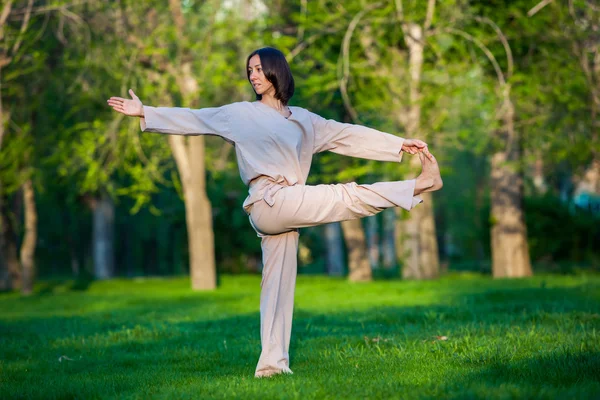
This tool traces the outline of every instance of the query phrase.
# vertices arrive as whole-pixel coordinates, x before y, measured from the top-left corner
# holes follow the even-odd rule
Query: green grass
[[[0,293],[0,399],[25,398],[140,398],[262,398],[332,399],[337,398],[487,398],[600,398],[600,276],[542,276],[529,279],[499,280],[473,275],[459,275],[428,282],[387,281],[359,284],[324,277],[300,276],[297,283],[295,316],[291,348],[291,365],[294,375],[259,380],[252,377],[260,351],[258,310],[260,278],[256,276],[224,276],[219,290],[211,293],[191,292],[188,279],[115,280],[89,283],[40,281],[33,296],[25,298],[16,293]]]

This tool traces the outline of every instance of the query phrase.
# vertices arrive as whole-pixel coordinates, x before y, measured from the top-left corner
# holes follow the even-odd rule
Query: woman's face
[[[248,68],[249,79],[257,95],[271,94],[274,95],[275,90],[273,84],[267,80],[263,72],[259,55],[257,54],[250,58]]]

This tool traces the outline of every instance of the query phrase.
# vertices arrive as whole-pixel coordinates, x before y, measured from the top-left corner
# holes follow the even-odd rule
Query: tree
[[[491,159],[491,205],[490,218],[492,226],[491,231],[492,268],[494,277],[520,277],[532,275],[527,238],[527,229],[524,221],[523,206],[523,180],[521,172],[521,144],[519,132],[514,126],[515,110],[511,95],[511,85],[510,81],[513,76],[514,63],[511,49],[506,37],[499,27],[490,19],[483,17],[474,17],[478,21],[492,28],[502,44],[506,59],[507,71],[503,71],[491,50],[479,39],[466,32],[448,27],[446,31],[460,36],[477,46],[484,54],[493,67],[497,81],[497,90],[500,101],[500,106],[497,113],[500,123],[494,135],[494,147]]]
[[[401,229],[397,235],[398,253],[405,255],[402,271],[403,278],[419,279],[436,278],[439,274],[439,266],[438,247],[433,210],[432,197],[430,193],[426,193],[422,196],[424,203],[410,212],[409,217],[398,225]],[[407,137],[426,137],[421,129],[421,76],[424,59],[424,49],[426,38],[432,26],[436,4],[436,0],[428,0],[425,20],[422,25],[406,19],[402,0],[396,0],[396,9],[398,21],[401,25],[405,43],[408,49],[409,96],[407,109],[398,111],[398,119],[404,125]],[[416,170],[420,165],[418,158],[412,157],[411,164]]]
[[[573,44],[573,52],[579,62],[580,67],[587,82],[589,101],[590,125],[589,146],[591,159],[576,187],[575,196],[587,193],[594,194],[600,194],[600,38],[598,34],[600,27],[600,6],[586,3],[577,7],[572,0],[568,2],[569,13],[572,17],[576,32],[572,40]]]
[[[128,45],[136,49],[140,55],[137,65],[143,70],[145,85],[140,95],[148,105],[175,105],[196,108],[243,98],[249,99],[250,94],[246,86],[241,86],[244,69],[241,62],[244,54],[249,54],[253,32],[248,28],[255,22],[246,14],[239,14],[237,9],[226,8],[220,1],[210,1],[203,3],[188,3],[171,0],[165,10],[161,5],[129,5],[124,15],[131,30],[127,33]],[[216,272],[211,204],[206,193],[205,140],[203,136],[191,137],[169,135],[168,142],[178,169],[186,210],[186,218],[192,287],[199,290],[216,288]],[[157,34],[152,37],[147,37],[148,22]]]
[[[354,219],[341,222],[342,229],[348,253],[348,262],[349,280],[356,282],[372,280],[372,271],[368,256],[365,233],[360,219]]]
[[[31,294],[35,275],[34,253],[37,235],[37,215],[33,183],[31,176],[32,171],[31,166],[32,161],[28,156],[28,152],[19,161],[20,166],[17,170],[16,182],[22,193],[25,221],[24,237],[20,249],[20,255],[17,256],[16,221],[10,221],[9,208],[4,204],[6,196],[16,189],[6,188],[0,175],[0,289],[15,288],[20,288],[24,294]],[[12,120],[15,110],[12,106],[6,112],[2,102],[4,85],[7,81],[4,71],[12,72],[13,77],[20,74],[11,68],[24,56],[21,46],[24,40],[32,40],[27,35],[32,13],[33,1],[29,0],[23,8],[13,9],[13,1],[8,0],[3,6],[0,16],[0,40],[3,44],[0,48],[0,154],[2,154],[4,139],[7,132],[7,126]],[[20,21],[18,28],[13,25],[17,14]],[[22,129],[21,136],[27,136],[27,129]],[[28,142],[26,137],[21,139],[21,144]],[[34,68],[40,68],[40,63],[36,64],[34,59]],[[28,109],[25,113],[32,111]]]
[[[425,43],[432,27],[436,4],[434,0],[428,1],[423,24],[414,22],[421,18],[418,6],[409,13],[402,0],[395,1],[395,20],[401,28],[401,32],[395,31],[392,27],[388,28],[394,40],[387,42],[384,35],[388,14],[394,10],[383,8],[383,3],[375,3],[360,9],[354,16],[347,29],[343,41],[340,59],[342,63],[341,71],[340,88],[345,107],[354,120],[359,118],[353,102],[369,110],[383,106],[382,102],[373,99],[373,85],[386,86],[391,95],[382,95],[384,99],[390,98],[393,109],[391,117],[394,121],[394,126],[404,128],[404,137],[417,137],[427,139],[421,126],[421,76],[423,68]],[[414,209],[407,218],[397,224],[396,243],[397,253],[404,262],[402,271],[403,277],[420,279],[437,277],[439,268],[438,250],[431,194],[424,194],[425,203]],[[375,72],[365,71],[364,67],[355,69],[357,77],[351,76],[357,82],[368,81],[370,90],[366,90],[361,93],[359,88],[354,89],[355,99],[351,101],[349,91],[352,64],[365,64]],[[350,42],[363,19],[367,20],[360,36],[361,55],[351,57]],[[405,49],[399,50],[396,38],[400,34]],[[411,164],[415,170],[420,164],[418,158],[413,157]],[[367,21],[368,13],[378,15]],[[377,86],[377,94],[381,96],[382,88]],[[398,210],[399,220],[402,213]]]
[[[132,121],[123,125],[123,116],[114,115],[103,101],[114,92],[122,90],[140,78],[134,63],[137,54],[126,48],[122,36],[126,29],[120,4],[93,1],[86,4],[81,4],[64,15],[61,10],[57,37],[46,38],[49,43],[58,42],[62,45],[60,53],[55,53],[49,88],[45,97],[48,102],[45,106],[49,126],[61,126],[60,131],[49,129],[45,137],[52,137],[55,141],[49,146],[54,150],[50,156],[50,166],[57,169],[61,185],[75,187],[81,202],[91,209],[93,223],[91,241],[93,266],[91,271],[96,279],[109,279],[117,274],[115,233],[116,211],[119,198],[126,196],[136,200],[130,212],[136,213],[144,205],[149,204],[152,194],[158,191],[157,183],[164,183],[163,170],[168,164],[169,154],[161,150],[158,138],[140,138],[136,131],[140,128]],[[68,31],[62,31],[60,23],[63,19],[73,25]]]
[[[396,132],[405,137],[413,135],[426,139],[425,133],[432,128],[431,124],[422,125],[421,110],[423,99],[421,74],[426,61],[424,51],[427,38],[434,33],[433,23],[436,12],[436,1],[429,1],[426,9],[419,2],[405,2],[411,4],[407,8],[403,1],[370,3],[356,1],[332,7],[327,3],[308,3],[307,11],[299,14],[297,18],[305,39],[296,45],[295,49],[310,47],[310,52],[306,52],[296,58],[300,64],[320,73],[307,75],[306,90],[313,98],[306,97],[307,104],[317,107],[325,105],[339,106],[340,101],[351,122],[369,125],[388,132]],[[405,262],[404,273],[406,277],[437,277],[438,261],[437,241],[430,196],[426,195],[426,202],[411,212],[408,220],[398,232],[405,232],[395,242],[398,249],[397,253]],[[338,175],[351,176],[354,181],[368,174],[370,178],[399,179],[403,177],[394,166],[383,167],[373,163],[352,162],[352,169]],[[457,19],[457,5],[453,2],[442,9],[444,15],[440,19],[448,19],[452,22]],[[338,82],[339,92],[334,94],[330,89],[334,80]],[[323,91],[329,89],[329,93],[319,96],[317,89]],[[416,157],[412,162],[419,165]],[[433,92],[427,96],[436,96]]]
[[[324,226],[324,239],[326,243],[326,250],[327,252],[326,257],[327,273],[332,276],[342,276],[344,271],[344,266],[343,247],[340,223],[331,223]]]
[[[178,167],[184,192],[186,209],[186,217],[190,255],[190,269],[192,288],[198,290],[207,290],[216,288],[216,270],[214,250],[214,238],[212,224],[211,204],[206,193],[205,144],[203,136],[192,137],[187,139],[182,136],[169,135],[169,143]],[[174,72],[184,103],[192,106],[198,103],[193,100],[198,91],[197,79],[192,71],[191,53],[186,50],[186,44],[191,42],[186,35],[186,20],[179,0],[169,0],[169,7],[172,19],[176,28],[177,52],[176,64],[170,64],[168,68]]]

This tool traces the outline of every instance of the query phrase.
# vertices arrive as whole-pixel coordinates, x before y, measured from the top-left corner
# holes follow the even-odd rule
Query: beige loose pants
[[[297,270],[298,228],[365,217],[377,214],[387,208],[398,206],[409,210],[423,200],[414,196],[415,180],[377,183],[370,185],[359,185],[355,183],[316,186],[302,185],[286,186],[273,181],[266,177],[252,181],[252,185],[259,185],[265,199],[255,202],[250,209],[250,222],[262,240],[263,264],[263,276],[261,284],[260,312],[261,316],[261,340],[262,350],[256,370],[257,375],[267,372],[277,372],[292,373],[289,367],[289,347],[291,335],[294,297]]]

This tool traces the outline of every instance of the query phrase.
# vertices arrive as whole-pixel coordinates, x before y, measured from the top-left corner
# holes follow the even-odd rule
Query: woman
[[[287,61],[280,51],[268,47],[254,51],[247,59],[247,77],[255,92],[257,101],[232,103],[221,107],[195,110],[184,108],[157,108],[143,105],[133,91],[129,90],[132,100],[112,96],[107,103],[115,110],[126,115],[139,117],[142,131],[184,135],[215,134],[234,144],[241,178],[249,187],[249,195],[242,205],[261,241],[264,262],[260,304],[262,349],[255,376],[264,377],[282,373],[290,373],[288,348],[290,343],[297,262],[298,228],[374,215],[389,207],[400,207],[409,210],[421,202],[419,194],[440,189],[442,182],[437,163],[424,142],[414,139],[405,139],[362,126],[327,120],[303,108],[287,105],[294,92],[294,81]],[[345,155],[376,160],[400,162],[403,152],[419,155],[422,165],[422,174],[412,180],[359,185],[355,183],[310,186],[305,184],[313,154],[326,150]]]

